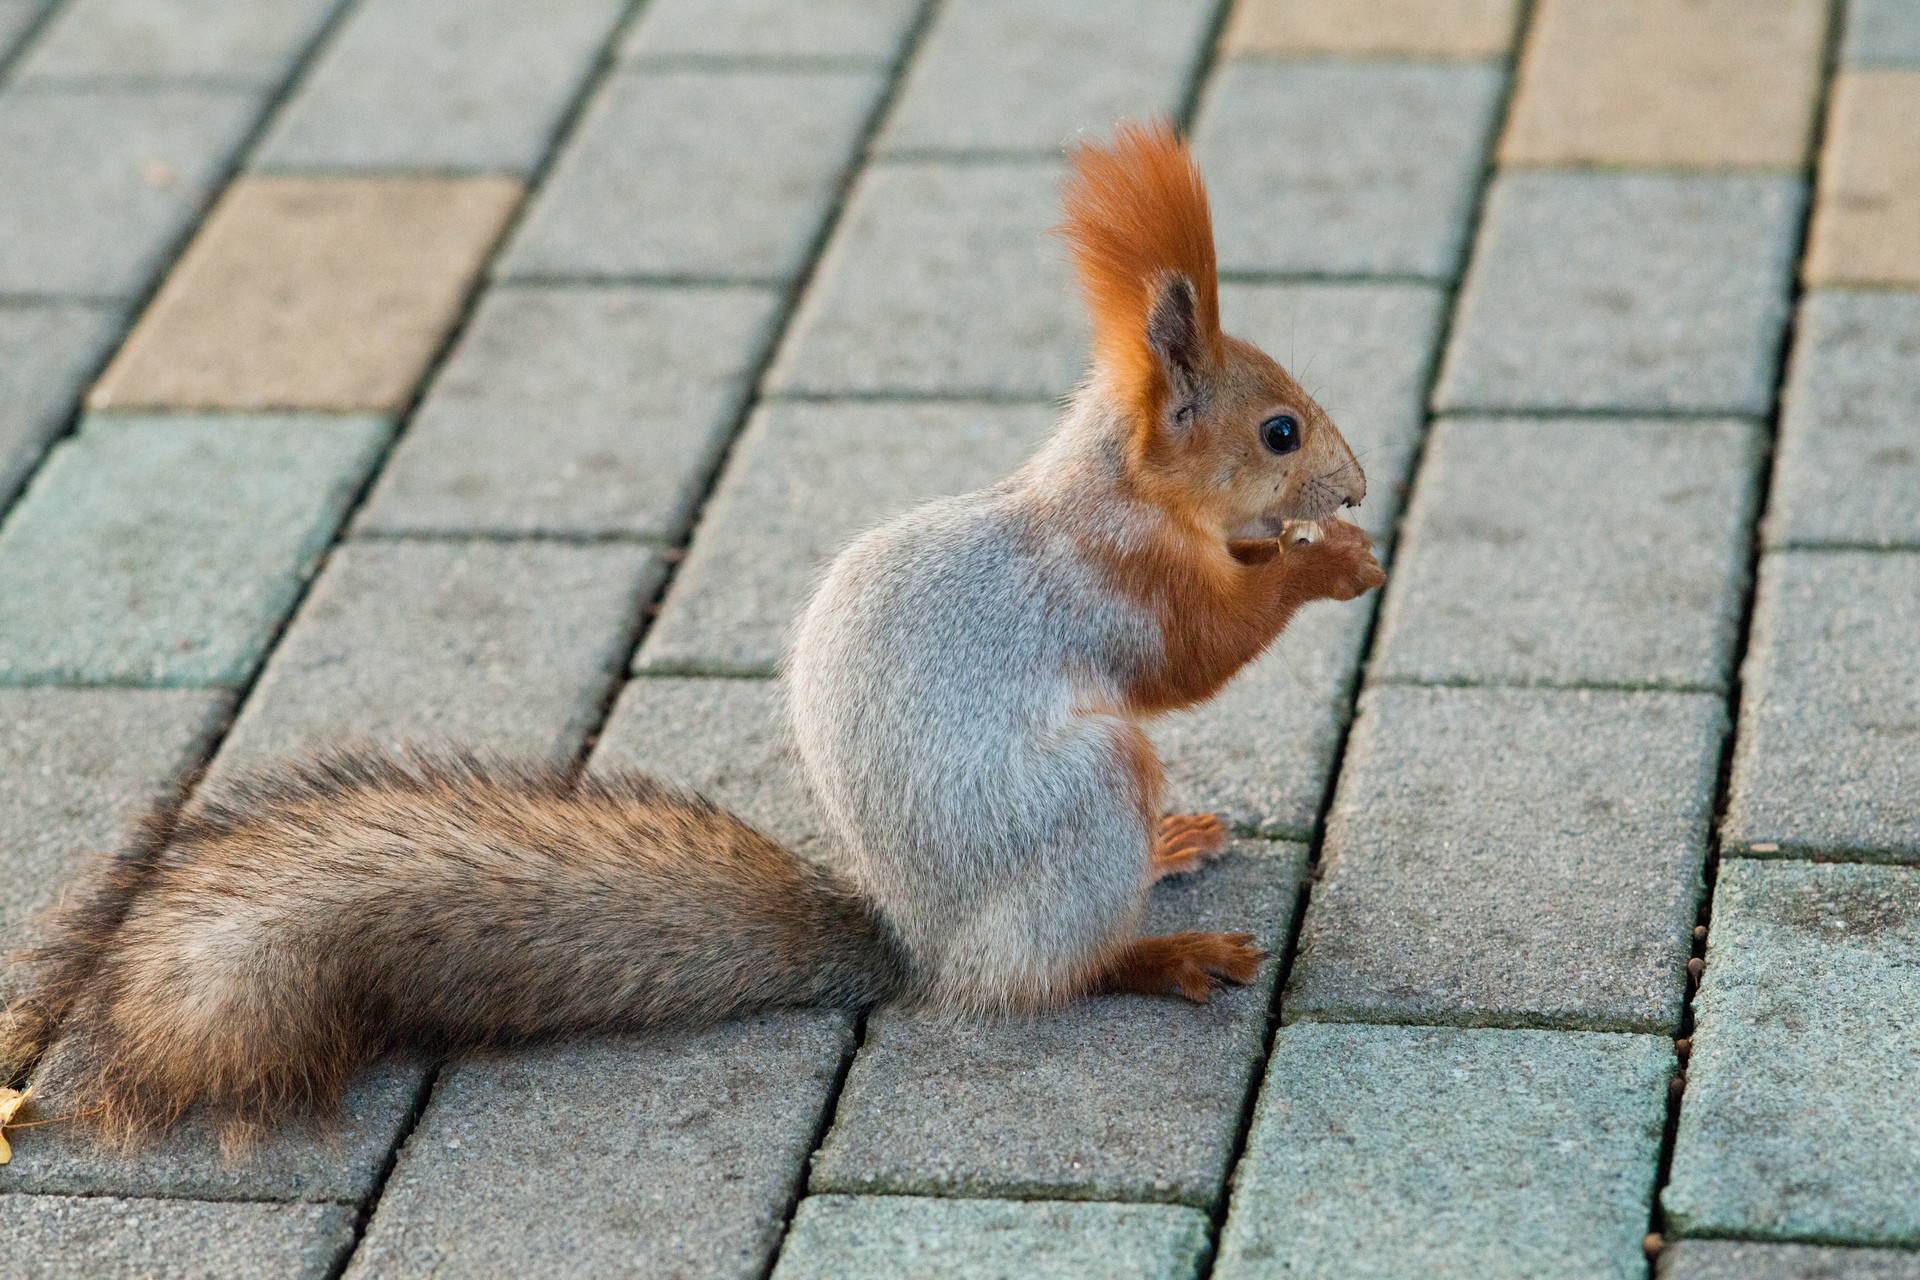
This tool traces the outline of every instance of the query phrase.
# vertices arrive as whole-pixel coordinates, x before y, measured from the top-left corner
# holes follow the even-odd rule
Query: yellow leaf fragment
[[[0,1166],[8,1163],[11,1158],[11,1149],[4,1136],[4,1129],[18,1111],[28,1100],[33,1089],[30,1084],[26,1090],[16,1090],[9,1088],[0,1088]]]

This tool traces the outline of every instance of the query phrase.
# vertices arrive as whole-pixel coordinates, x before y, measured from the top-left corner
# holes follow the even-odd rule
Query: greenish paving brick
[[[809,68],[660,69],[637,67],[612,75],[588,107],[503,257],[502,272],[513,277],[650,277],[785,281],[800,270],[838,191],[885,80],[880,70]]]
[[[922,0],[649,0],[622,47],[622,57],[633,60],[677,58],[865,61],[883,65],[895,58],[912,22],[923,7]]]
[[[1372,671],[1375,677],[1431,683],[1489,683],[1723,688],[1729,677],[1744,604],[1752,516],[1763,445],[1760,427],[1750,422],[1505,418],[1445,420],[1436,425],[1425,452],[1417,495],[1406,522]]]
[[[191,1280],[213,1276],[273,1276],[291,1280],[326,1280],[354,1241],[354,1211],[345,1205],[228,1204],[193,1201],[0,1195],[0,1217],[8,1226],[6,1274],[14,1280],[64,1280],[83,1275],[95,1280]]]
[[[1194,132],[1194,152],[1208,180],[1222,271],[1417,275],[1448,279],[1457,273],[1470,228],[1468,223],[1499,101],[1503,72],[1492,65],[1307,60],[1290,62],[1229,61],[1211,79]]]
[[[1785,177],[1508,171],[1491,188],[1435,401],[1443,409],[1690,411],[1764,415],[1772,407],[1779,338],[1784,326],[1804,195],[1801,181]]]
[[[1083,133],[1105,136],[1117,121],[1175,114],[1210,29],[1215,6],[1212,0],[952,0],[940,6],[898,93],[878,145],[888,151],[1034,151],[1050,154]]]
[[[1786,551],[1764,556],[1746,665],[1729,803],[1723,838],[1729,853],[1805,855],[1863,861],[1920,861],[1920,662],[1920,553]]]
[[[1302,1025],[1283,1028],[1276,1037],[1213,1274],[1225,1280],[1288,1276],[1352,1280],[1417,1276],[1541,1277],[1574,1276],[1639,1280],[1646,1272],[1640,1244],[1649,1219],[1673,1059],[1671,1043],[1656,1037],[1533,1031]]]
[[[1678,1025],[1725,718],[1722,698],[1694,694],[1376,686],[1363,695],[1328,823],[1319,883],[1311,897],[1283,1010],[1288,1020],[1381,1021],[1673,1032]]]
[[[110,306],[56,302],[0,302],[0,511],[39,460],[47,444],[60,431],[78,401],[85,379],[97,368],[122,327],[119,310]]]
[[[1820,291],[1807,295],[1800,308],[1765,531],[1771,546],[1856,545],[1920,548],[1920,382],[1913,373],[1920,365],[1920,295],[1895,292]]]
[[[0,294],[131,298],[141,293],[172,247],[199,218],[214,184],[253,122],[259,104],[253,91],[193,87],[33,89],[17,85],[0,90]]]
[[[438,170],[528,172],[539,162],[571,101],[593,71],[600,51],[625,7],[617,0],[367,0],[354,8],[284,106],[254,160],[256,167],[285,170]]]
[[[959,1025],[951,1017],[887,1011],[873,1015],[812,1171],[811,1190],[1098,1200],[1152,1200],[1208,1207],[1220,1196],[1263,1040],[1277,961],[1269,961],[1252,986],[1220,992],[1206,1006],[1143,996],[1088,998],[1047,1014]],[[1303,845],[1237,842],[1222,863],[1153,887],[1143,934],[1191,930],[1250,933],[1276,954],[1284,946],[1307,856]]]
[[[845,1055],[852,1050],[852,1019],[844,1013],[793,1011],[744,1018],[709,1030],[578,1041],[471,1057],[445,1069],[418,1124],[409,1136],[346,1275],[350,1277],[524,1277],[674,1276],[692,1280],[755,1280],[765,1274]]]
[[[1082,371],[1085,328],[1062,248],[1045,233],[1059,219],[1059,165],[1038,163],[878,164],[864,171],[768,378],[772,392],[817,395],[927,394],[1054,398],[1068,392]]]
[[[488,292],[383,471],[356,528],[387,533],[528,533],[585,536],[618,534],[673,540],[685,529],[745,399],[770,331],[778,299],[768,290],[619,287],[501,288]]]
[[[732,454],[658,620],[640,651],[638,671],[770,675],[784,648],[789,630],[831,558],[857,534],[926,499],[988,485],[1016,467],[1046,437],[1055,416],[1047,406],[773,402],[757,409]]]
[[[71,0],[51,22],[14,74],[20,81],[198,78],[242,83],[267,88],[279,82],[337,5],[335,0],[280,0],[266,4],[236,4],[229,0]]]
[[[233,686],[245,681],[296,598],[390,434],[384,420],[287,415],[90,416],[77,435],[56,447],[0,530],[0,598],[34,603],[0,616],[0,683],[82,682]]]
[[[1209,1222],[1199,1211],[1176,1206],[1033,1201],[1019,1202],[891,1197],[811,1196],[800,1203],[772,1280],[887,1280],[910,1275],[919,1280],[992,1280],[1016,1276],[1024,1280],[1195,1280],[1210,1251]]]
[[[1848,0],[1841,51],[1841,62],[1848,68],[1920,68],[1920,7],[1907,0]]]
[[[1675,1242],[1661,1253],[1657,1270],[1658,1280],[1920,1280],[1920,1253],[1889,1250],[1827,1247],[1807,1245],[1704,1240]]]
[[[1838,1244],[1920,1246],[1920,1110],[1913,1106],[1914,1080],[1920,1077],[1920,869],[1736,860],[1724,863],[1717,881],[1703,982],[1695,1002],[1696,1028],[1670,1183],[1662,1195],[1669,1222],[1679,1235],[1778,1238]]]

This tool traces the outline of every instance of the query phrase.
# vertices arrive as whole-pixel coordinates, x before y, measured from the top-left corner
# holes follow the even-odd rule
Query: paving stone
[[[0,599],[32,600],[34,608],[0,613],[0,684],[71,682],[234,686],[246,679],[298,595],[387,439],[389,428],[381,419],[296,416],[94,416],[53,450],[0,531]]]
[[[945,1196],[1168,1201],[1206,1208],[1219,1198],[1262,1043],[1277,961],[1269,961],[1253,986],[1221,993],[1207,1006],[1145,996],[1094,998],[1034,1017],[956,1025],[950,1017],[891,1011],[874,1013],[837,1105],[834,1122],[814,1161],[809,1187],[813,1191],[892,1192]],[[1142,932],[1155,934],[1184,929],[1249,932],[1276,954],[1284,945],[1307,855],[1303,845],[1243,841],[1218,865],[1154,888]]]
[[[203,202],[254,118],[256,99],[250,91],[204,88],[106,88],[33,91],[17,86],[0,91],[0,294],[109,296],[127,298],[140,293],[180,237],[198,219]]]
[[[519,198],[520,185],[509,179],[251,177],[236,182],[209,218],[89,398],[93,407],[399,409],[410,397],[425,366],[438,350],[490,248]]]
[[[625,8],[623,0],[546,0],[534,6],[516,0],[365,0],[349,15],[278,115],[254,162],[263,168],[289,170],[438,170],[528,173],[541,161],[565,112],[593,70],[601,49]]]
[[[1904,70],[1845,71],[1836,78],[1819,178],[1819,197],[1810,231],[1804,277],[1811,285],[1860,284],[1920,287],[1920,178],[1920,68]]]
[[[893,61],[922,6],[920,0],[651,0],[623,43],[622,56],[627,59],[682,58],[795,60],[799,59],[864,60],[882,64]]]
[[[1359,7],[1346,0],[1239,0],[1232,7],[1221,48],[1226,56],[1381,55],[1450,58],[1492,57],[1506,53],[1512,45],[1518,10],[1517,0],[1376,0]]]
[[[1441,408],[1672,410],[1765,414],[1772,405],[1776,353],[1788,310],[1788,288],[1802,196],[1800,182],[1786,177],[1585,173],[1508,172],[1495,180],[1455,322],[1453,339],[1435,399]]]
[[[614,706],[591,759],[594,770],[628,769],[642,771],[699,791],[772,836],[803,852],[820,846],[826,827],[799,771],[798,760],[774,682],[754,679],[694,679],[646,677],[629,681]]]
[[[440,372],[373,491],[359,527],[387,532],[485,532],[582,536],[620,534],[674,540],[688,524],[739,414],[770,334],[779,299],[763,289],[554,288],[499,288],[485,295],[445,368]]]
[[[1044,234],[1058,219],[1059,166],[1049,163],[877,164],[863,172],[767,381],[774,393],[983,395],[1051,399],[1067,393],[1082,371],[1085,327],[1062,247]]]
[[[1468,1275],[1496,1278],[1573,1275],[1638,1280],[1646,1273],[1641,1250],[1655,1180],[1673,1055],[1670,1043],[1653,1037],[1528,1031],[1356,1026],[1289,1026],[1276,1037],[1214,1272],[1224,1280],[1283,1276],[1341,1278]]]
[[[1118,120],[1176,114],[1217,8],[1210,0],[955,0],[940,7],[908,70],[880,140],[883,149],[901,151],[1035,151],[1051,155],[1082,133],[1105,135]]]
[[[9,1225],[8,1274],[16,1280],[60,1280],[80,1274],[100,1280],[191,1280],[195,1277],[269,1275],[295,1280],[327,1280],[354,1240],[354,1211],[345,1205],[276,1205],[8,1195],[0,1198],[0,1214]]]
[[[1171,812],[1217,812],[1237,829],[1270,838],[1311,840],[1352,703],[1354,680],[1373,607],[1371,597],[1357,604],[1317,603],[1304,609],[1265,655],[1241,671],[1215,699],[1191,711],[1169,715],[1152,725],[1151,736],[1163,760],[1168,784],[1164,802]]]
[[[0,61],[11,56],[17,44],[26,36],[43,12],[50,8],[53,0],[0,0]]]
[[[1804,163],[1822,76],[1829,8],[1828,0],[1783,0],[1759,6],[1740,0],[1698,0],[1680,5],[1663,0],[1542,0],[1533,13],[1500,157],[1503,164],[1624,166],[1642,168],[1759,168],[1798,171]]]
[[[804,1175],[806,1159],[845,1055],[853,1050],[852,1021],[844,1012],[800,1011],[749,1017],[711,1030],[564,1043],[526,1051],[475,1056],[444,1072],[382,1195],[346,1276],[599,1277],[613,1274],[750,1280],[764,1274]]]
[[[1920,547],[1920,390],[1912,374],[1920,364],[1920,295],[1895,292],[1817,291],[1801,301],[1768,508],[1767,535],[1770,545],[1856,545]]]
[[[504,258],[504,272],[512,276],[717,278],[782,282],[799,272],[839,188],[885,80],[880,70],[787,69],[673,70],[637,68],[611,77],[585,112]]]
[[[1840,60],[1845,67],[1920,67],[1920,13],[1909,0],[1847,0]]]
[[[1742,618],[1757,475],[1765,444],[1758,424],[1732,420],[1689,421],[1499,418],[1442,420],[1428,443],[1371,672],[1374,677],[1430,683],[1489,683],[1724,688]]]
[[[770,675],[785,647],[789,629],[830,560],[855,534],[929,498],[988,485],[1015,468],[1049,432],[1055,416],[1046,405],[772,403],[756,409],[704,514],[692,548],[635,663],[640,672]]]
[[[1920,1071],[1920,869],[1730,860],[1718,877],[1703,982],[1695,1001],[1696,1029],[1670,1182],[1662,1196],[1669,1224],[1687,1236],[1781,1237],[1812,1242],[1913,1247],[1920,1243],[1920,1114],[1911,1105],[1913,1080]]]
[[[47,27],[14,74],[19,81],[206,78],[267,88],[278,84],[336,6],[335,0],[286,0],[271,4],[236,4],[228,0],[72,0]]]
[[[89,853],[122,848],[139,820],[166,800],[175,782],[201,762],[227,712],[228,699],[222,694],[188,690],[57,689],[0,689],[0,956],[13,954],[34,940],[29,922],[35,913],[54,904]],[[25,987],[27,975],[19,965],[0,966],[0,1007]]]
[[[1448,279],[1458,270],[1503,78],[1497,66],[1313,61],[1270,63],[1225,63],[1211,81],[1194,134],[1196,155],[1209,181],[1220,265],[1222,271],[1420,275]]]
[[[1328,823],[1319,883],[1306,916],[1283,1011],[1289,1020],[1358,1020],[1673,1032],[1678,1025],[1725,718],[1721,699],[1711,695],[1381,686],[1364,693]]]
[[[0,509],[39,461],[47,444],[64,426],[85,382],[119,335],[120,319],[116,308],[81,303],[0,301]]]
[[[633,621],[663,570],[654,552],[634,546],[476,541],[350,541],[336,550],[254,688],[215,764],[211,785],[243,760],[351,736],[381,743],[464,744],[509,756],[570,761],[597,721],[606,693],[628,648]]]
[[[1678,1241],[1661,1253],[1657,1274],[1659,1280],[1920,1280],[1920,1252],[1725,1241]]]
[[[358,1202],[373,1192],[391,1151],[409,1125],[426,1078],[419,1064],[391,1062],[374,1066],[356,1078],[343,1093],[338,1117],[324,1126],[289,1126],[266,1139],[243,1158],[231,1159],[222,1153],[216,1125],[194,1114],[171,1130],[126,1153],[100,1149],[87,1132],[69,1125],[51,1125],[10,1134],[13,1161],[0,1169],[0,1191],[217,1200]],[[71,1114],[84,1106],[61,1089],[63,1044],[57,1042],[35,1075],[31,1118]]]
[[[1729,854],[1805,856],[1865,861],[1920,861],[1920,756],[1914,748],[1920,729],[1920,667],[1912,659],[1920,649],[1920,555],[1849,552],[1779,552],[1764,556],[1747,659],[1724,842]]]
[[[1223,329],[1254,343],[1283,363],[1331,415],[1363,467],[1367,480],[1367,499],[1359,511],[1346,513],[1368,530],[1384,549],[1391,536],[1423,425],[1425,399],[1435,359],[1443,313],[1443,297],[1436,286],[1413,283],[1360,283],[1352,284],[1226,284],[1220,289]]]
[[[914,1197],[811,1196],[800,1204],[772,1280],[890,1280],[906,1274],[922,1280],[977,1280],[982,1277],[1019,1276],[1031,1280],[1108,1280],[1121,1276],[1143,1280],[1189,1280],[1197,1277],[1210,1249],[1208,1220],[1196,1210],[1177,1206],[1060,1202],[959,1201]]]

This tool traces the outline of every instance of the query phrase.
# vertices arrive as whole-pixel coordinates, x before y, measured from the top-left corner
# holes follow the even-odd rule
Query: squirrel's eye
[[[1261,437],[1266,448],[1274,454],[1286,454],[1297,450],[1301,445],[1301,432],[1299,420],[1290,414],[1281,414],[1268,419],[1261,424]]]

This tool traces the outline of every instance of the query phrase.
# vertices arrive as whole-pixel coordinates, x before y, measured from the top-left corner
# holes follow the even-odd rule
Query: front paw
[[[1370,536],[1357,525],[1333,517],[1321,522],[1322,536],[1315,541],[1298,543],[1288,548],[1286,554],[1309,578],[1314,596],[1343,601],[1351,600],[1384,584],[1384,573],[1375,556]]]

